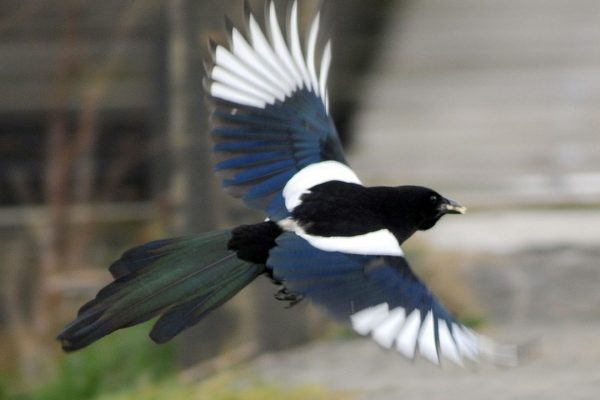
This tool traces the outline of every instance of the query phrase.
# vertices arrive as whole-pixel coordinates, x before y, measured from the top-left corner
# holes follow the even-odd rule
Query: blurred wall
[[[493,207],[500,205],[597,205],[600,201],[600,39],[600,2],[591,0],[507,1],[479,0],[414,0],[391,16],[394,22],[387,27],[374,69],[366,82],[357,123],[357,143],[352,161],[357,170],[371,183],[390,182],[428,184],[472,206]]]

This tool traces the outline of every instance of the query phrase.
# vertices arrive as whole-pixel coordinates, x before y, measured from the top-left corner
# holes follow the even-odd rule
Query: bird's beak
[[[444,203],[442,203],[441,207],[441,211],[448,214],[465,214],[467,210],[468,209],[457,202],[449,199],[446,199]]]

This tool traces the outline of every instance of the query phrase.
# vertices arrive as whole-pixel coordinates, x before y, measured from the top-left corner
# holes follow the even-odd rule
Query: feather
[[[238,259],[233,251],[226,249],[231,231],[219,231],[199,235],[151,242],[128,251],[109,268],[116,280],[99,292],[95,298],[81,308],[76,319],[61,332],[58,337],[65,351],[73,351],[86,346],[116,330],[134,325],[164,314],[153,331],[153,338],[161,343],[171,338],[185,328],[197,322],[209,312],[229,299],[264,271],[264,266],[252,264]],[[188,309],[193,309],[188,315],[181,312]]]

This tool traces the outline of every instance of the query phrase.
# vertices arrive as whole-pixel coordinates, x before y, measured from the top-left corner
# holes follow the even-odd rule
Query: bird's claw
[[[286,308],[290,308],[292,307],[301,301],[304,297],[303,295],[296,293],[290,292],[287,288],[283,287],[274,295],[275,298],[280,301],[286,301],[290,303],[286,306]]]

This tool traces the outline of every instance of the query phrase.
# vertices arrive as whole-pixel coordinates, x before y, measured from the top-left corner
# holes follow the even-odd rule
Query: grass
[[[147,337],[148,325],[142,325],[109,336],[90,347],[84,350],[63,356],[59,362],[55,377],[33,389],[14,393],[12,399],[19,400],[62,400],[66,399],[91,400],[98,398],[105,393],[116,392],[147,382],[158,381],[172,375],[175,370],[175,356],[174,347],[169,345],[163,346],[152,345]]]
[[[0,400],[8,400],[8,390],[6,384],[0,378]]]

